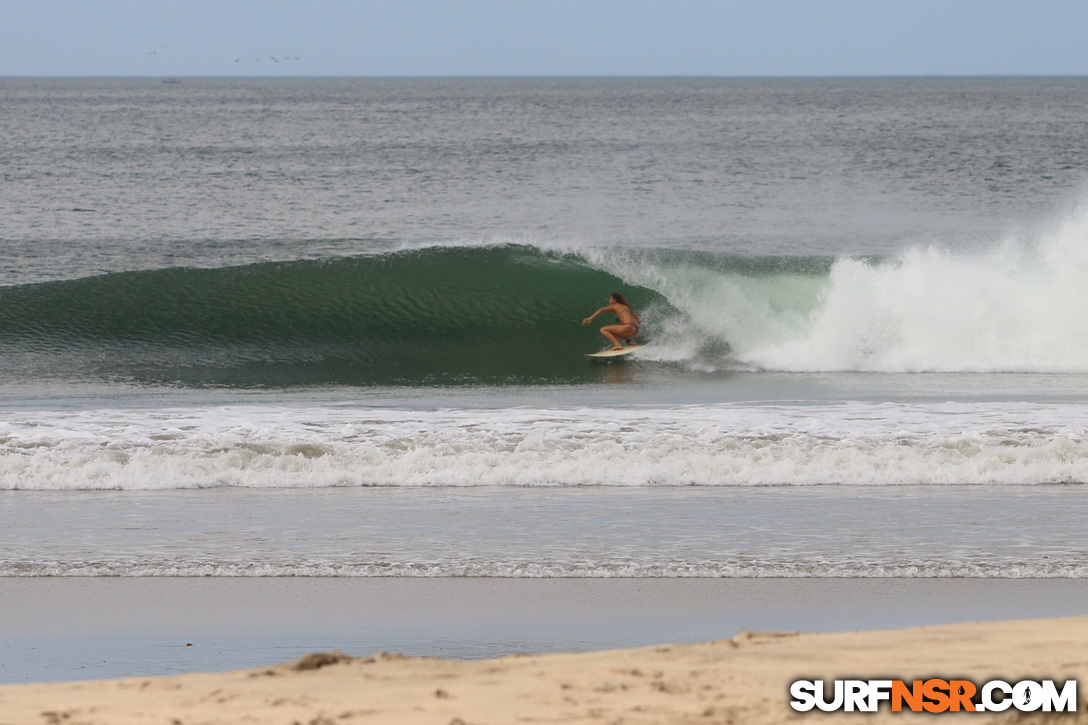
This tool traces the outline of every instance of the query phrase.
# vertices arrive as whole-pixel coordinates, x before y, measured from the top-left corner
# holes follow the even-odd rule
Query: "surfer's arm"
[[[612,309],[611,305],[599,309],[595,312],[589,317],[584,319],[582,324],[587,325],[591,323],[597,316]]]

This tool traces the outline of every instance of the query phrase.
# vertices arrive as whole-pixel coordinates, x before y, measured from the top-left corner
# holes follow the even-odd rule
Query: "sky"
[[[930,75],[1088,75],[1088,2],[1077,0],[207,0],[0,0],[0,76],[867,76]]]

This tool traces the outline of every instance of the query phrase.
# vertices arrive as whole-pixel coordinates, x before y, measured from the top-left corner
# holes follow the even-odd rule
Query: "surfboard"
[[[587,354],[586,357],[597,358],[609,358],[625,356],[643,347],[643,345],[630,345],[619,350],[609,349],[594,353]]]

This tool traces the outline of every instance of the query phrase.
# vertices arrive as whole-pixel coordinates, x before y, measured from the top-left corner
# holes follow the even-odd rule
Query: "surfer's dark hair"
[[[625,306],[629,306],[622,294],[618,292],[613,292],[615,293],[611,293],[611,297],[621,304]]]

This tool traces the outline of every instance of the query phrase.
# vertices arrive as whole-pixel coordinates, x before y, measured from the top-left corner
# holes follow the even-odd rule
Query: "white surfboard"
[[[625,356],[643,347],[643,345],[629,345],[621,349],[609,349],[594,353],[587,354],[586,357],[597,358],[609,358]]]

